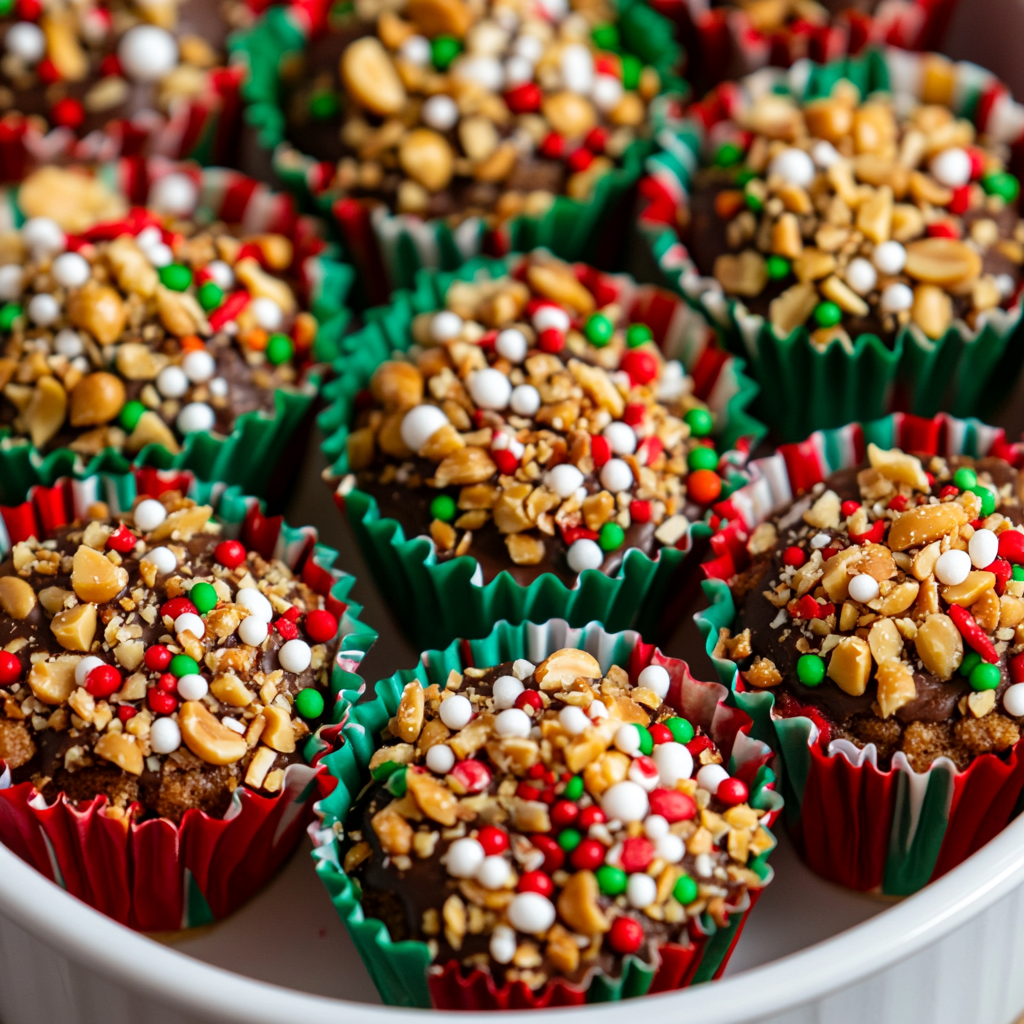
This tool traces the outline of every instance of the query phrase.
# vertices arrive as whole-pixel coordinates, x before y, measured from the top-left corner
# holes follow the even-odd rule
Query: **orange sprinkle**
[[[302,312],[297,315],[293,331],[293,339],[297,349],[305,351],[311,347],[317,335],[317,320],[307,312]]]
[[[250,348],[257,351],[261,351],[266,348],[268,340],[268,335],[266,331],[260,328],[254,328],[246,334],[242,340]]]
[[[716,195],[714,202],[715,212],[720,218],[730,219],[745,206],[745,197],[743,191],[733,190],[723,190]]]
[[[205,342],[199,337],[195,335],[190,335],[181,338],[180,343],[182,350],[186,352],[201,350],[205,349]]]

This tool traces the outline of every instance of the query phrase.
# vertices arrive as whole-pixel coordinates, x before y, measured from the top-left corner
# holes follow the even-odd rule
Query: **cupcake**
[[[1024,232],[1018,209],[1019,181],[1008,169],[1008,144],[1019,135],[1020,110],[986,74],[939,59],[889,51],[853,65],[828,65],[812,70],[804,88],[793,74],[786,89],[767,90],[750,79],[727,97],[725,87],[693,112],[707,125],[702,166],[692,176],[681,232],[693,266],[685,266],[679,286],[718,320],[729,348],[748,353],[765,391],[764,413],[788,440],[804,436],[809,429],[879,415],[894,407],[932,414],[938,407],[969,408],[1017,368],[1007,342],[1018,322]]]
[[[337,791],[319,805],[326,842],[316,851],[322,877],[386,1003],[442,1009],[496,1009],[575,1005],[673,989],[718,975],[748,908],[772,876],[764,861],[775,843],[768,829],[778,807],[765,747],[724,726],[723,687],[693,681],[685,665],[637,643],[637,634],[609,635],[594,624],[580,634],[558,622],[499,629],[461,659],[456,648],[424,655],[422,667],[378,683],[375,700],[355,708],[346,735],[362,728],[375,739],[372,747],[347,746],[327,760],[341,780]],[[536,664],[521,656],[528,648],[544,655]],[[602,665],[587,649],[607,652]]]
[[[151,931],[173,930],[224,916],[264,885],[298,842],[320,782],[316,760],[328,744],[314,733],[324,725],[337,732],[353,697],[347,672],[372,637],[351,635],[357,625],[342,599],[349,586],[329,570],[333,552],[315,548],[307,535],[288,552],[291,530],[261,517],[258,505],[231,498],[244,514],[241,531],[231,528],[239,508],[227,508],[228,521],[214,519],[212,508],[171,489],[116,514],[100,500],[89,503],[86,515],[47,529],[24,527],[0,568],[0,678],[4,699],[0,728],[0,758],[4,763],[0,840],[77,896],[125,924]],[[63,505],[58,491],[47,496],[51,516]],[[271,555],[283,540],[289,563]],[[32,520],[32,505],[17,511]]]
[[[338,365],[343,377],[328,397],[352,399],[327,411],[321,420],[340,502],[363,539],[371,523],[388,524],[387,551],[369,555],[382,589],[404,591],[394,604],[416,637],[481,635],[500,617],[519,619],[556,602],[578,622],[600,613],[609,627],[656,623],[667,588],[708,507],[721,497],[729,464],[710,437],[729,428],[695,393],[694,380],[654,341],[652,306],[632,285],[538,253],[476,273],[475,267],[412,317],[406,296],[396,298],[387,338],[404,348],[370,368]],[[353,337],[349,351],[366,351],[378,334],[372,326],[368,343]],[[397,575],[389,564],[403,547],[408,552]],[[426,617],[427,607],[447,609],[441,622]]]
[[[0,488],[7,503],[21,501],[34,476],[50,481],[70,467],[113,458],[121,468],[133,460],[194,468],[201,477],[263,490],[288,439],[310,409],[320,373],[310,369],[319,352],[334,353],[327,339],[318,343],[319,319],[310,311],[325,245],[285,201],[232,172],[196,173],[194,168],[165,174],[151,184],[154,207],[129,209],[115,190],[111,202],[125,205],[120,219],[67,233],[53,218],[38,214],[0,233],[0,421],[7,435],[5,461],[41,461],[43,470],[12,471]],[[84,190],[110,196],[112,191],[73,171],[49,169],[22,185],[30,211],[46,211],[45,195],[69,196]],[[325,310],[335,333],[344,322],[344,309]],[[336,298],[343,299],[348,275],[336,272]],[[217,220],[206,206],[212,199],[232,221]]]
[[[251,67],[245,94],[265,147],[277,146],[275,170],[316,195],[334,213],[369,287],[381,288],[371,276],[381,258],[393,283],[408,287],[418,265],[453,267],[481,251],[484,237],[497,238],[499,252],[547,244],[568,258],[581,258],[599,238],[610,256],[625,222],[621,199],[636,180],[642,158],[649,150],[661,93],[681,84],[674,74],[679,54],[662,19],[643,4],[626,4],[622,13],[606,2],[570,5],[562,0],[541,8],[512,2],[472,6],[459,0],[414,0],[402,5],[372,5],[315,22],[307,36],[297,8],[269,11],[264,24],[236,43]],[[370,252],[366,233],[377,235]]]
[[[62,5],[41,4],[38,0],[20,0],[6,5],[0,17],[0,47],[4,55],[0,72],[1,178],[16,181],[32,166],[52,162],[55,158],[100,159],[144,150],[182,157],[225,153],[237,104],[238,72],[225,67],[227,32],[251,22],[250,7],[240,0],[139,3],[109,0]]]
[[[1017,749],[1024,712],[1024,516],[1021,504],[1020,451],[997,438],[972,453],[923,445],[912,455],[914,439],[927,441],[928,430],[906,428],[903,448],[862,441],[849,466],[816,472],[798,450],[784,449],[777,459],[788,467],[793,498],[755,526],[738,520],[731,525],[734,554],[707,567],[727,582],[736,614],[723,614],[708,646],[732,676],[739,702],[775,733],[789,781],[790,824],[809,866],[829,879],[855,887],[905,895],[943,873],[1005,826],[1024,782]],[[828,823],[846,818],[842,853]],[[960,425],[950,420],[948,436]]]

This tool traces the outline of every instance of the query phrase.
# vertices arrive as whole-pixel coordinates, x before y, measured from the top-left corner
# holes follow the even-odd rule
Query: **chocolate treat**
[[[62,793],[74,806],[105,795],[111,807],[143,819],[157,815],[177,823],[191,807],[221,817],[239,785],[271,795],[281,789],[285,768],[302,757],[297,745],[319,722],[337,643],[338,621],[316,594],[279,561],[267,561],[235,540],[223,540],[209,509],[173,492],[137,503],[131,515],[112,520],[104,507],[94,508],[97,518],[60,528],[50,540],[19,542],[0,568],[0,682],[4,702],[0,723],[0,754],[15,783],[31,782],[49,803]]]
[[[657,71],[620,47],[614,7],[603,0],[569,3],[557,0],[537,8],[509,0],[474,5],[458,0],[409,0],[404,4],[365,3],[312,40],[303,58],[284,72],[287,137],[297,150],[328,164],[329,186],[342,194],[385,204],[390,211],[458,221],[479,215],[492,224],[520,214],[543,215],[558,194],[588,200],[598,180],[620,165],[624,153],[638,139],[649,137],[648,106],[664,85]]]
[[[881,0],[710,0],[710,9],[743,11],[755,31],[769,36],[796,28],[805,33],[809,28],[827,26],[832,20],[846,13],[873,15]]]
[[[664,359],[646,324],[628,324],[624,309],[586,286],[587,270],[535,254],[515,277],[452,283],[446,295],[447,309],[419,315],[413,322],[414,345],[407,360],[386,361],[375,371],[366,400],[347,440],[352,484],[375,498],[383,516],[399,520],[408,538],[430,532],[439,561],[469,554],[479,560],[485,584],[505,569],[522,585],[550,571],[571,586],[585,568],[617,574],[628,551],[635,548],[653,557],[662,545],[674,546],[721,491],[717,455],[706,439],[713,426],[711,413],[695,398],[679,361]]]
[[[605,675],[590,653],[563,648],[536,665],[524,660],[450,673],[444,689],[410,681],[370,763],[373,779],[349,814],[343,839],[344,868],[358,883],[364,915],[384,921],[392,939],[429,942],[434,973],[460,964],[462,971],[488,971],[497,986],[519,981],[536,991],[554,978],[580,985],[596,971],[618,979],[629,955],[657,968],[663,943],[688,943],[688,927],[707,912],[723,927],[729,912],[765,883],[747,864],[774,844],[740,779],[729,777],[714,742],[664,703],[671,680],[665,667],[650,664],[632,684],[628,672],[614,665]]]
[[[871,444],[864,468],[841,471],[755,530],[748,543],[753,565],[730,582],[739,607],[735,637],[723,629],[715,654],[738,661],[746,688],[773,688],[778,716],[809,715],[818,727],[820,743],[843,738],[861,747],[874,743],[882,767],[900,752],[915,771],[924,772],[936,758],[947,757],[961,770],[981,753],[1006,751],[1019,740],[1024,703],[1024,520],[1019,473],[1003,459],[929,458],[924,461],[895,449],[887,452]]]
[[[977,136],[971,123],[942,106],[907,100],[897,106],[887,94],[874,94],[863,100],[851,82],[842,81],[830,97],[801,104],[792,98],[765,91],[738,115],[733,129],[719,124],[715,137],[721,142],[710,165],[696,174],[686,243],[701,273],[715,277],[726,295],[770,323],[779,339],[806,325],[813,343],[823,348],[836,339],[849,350],[859,335],[872,334],[891,344],[903,327],[938,340],[956,320],[978,330],[989,311],[1009,306],[1019,289],[1024,251],[1024,228],[1017,213],[1018,180],[1005,170],[1006,149]]]
[[[223,224],[204,225],[138,209],[119,222],[94,226],[80,235],[66,235],[53,220],[33,216],[16,232],[0,237],[0,426],[45,454],[62,447],[88,458],[109,449],[134,457],[150,444],[178,454],[190,433],[230,435],[240,417],[255,410],[274,415],[277,389],[294,389],[316,333],[316,320],[301,308],[292,241],[280,234],[247,236]],[[170,175],[167,188],[196,189],[184,175]]]

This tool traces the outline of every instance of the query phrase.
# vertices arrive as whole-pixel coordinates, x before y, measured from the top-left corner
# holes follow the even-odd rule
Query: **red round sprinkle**
[[[173,620],[177,619],[180,615],[188,613],[198,614],[197,607],[186,597],[180,596],[166,601],[161,608],[161,616],[168,617]]]
[[[80,127],[85,120],[85,112],[83,104],[79,100],[69,97],[64,97],[53,104],[51,108],[51,119],[57,125],[73,129]]]
[[[729,806],[734,806],[745,802],[748,798],[748,790],[746,785],[740,780],[736,778],[729,778],[720,783],[716,794],[719,800]]]
[[[1001,596],[1004,592],[1006,583],[1012,578],[1012,566],[1006,559],[999,557],[986,567],[985,571],[993,573],[996,578],[996,592]]]
[[[836,555],[840,549],[829,546],[821,550],[822,557],[823,561],[827,561]]]
[[[550,353],[558,353],[564,348],[565,342],[565,336],[562,331],[553,327],[544,329],[540,334],[538,341],[540,348],[544,351]]]
[[[549,770],[545,772],[543,777],[546,784],[550,786],[556,782],[558,778],[554,771]]]
[[[588,830],[592,825],[602,823],[606,821],[606,817],[602,810],[594,805],[581,810],[577,823],[578,828],[584,831]]]
[[[550,159],[561,159],[565,152],[565,139],[557,133],[551,132],[545,137],[540,146],[540,152],[543,157]]]
[[[696,804],[691,797],[679,791],[659,788],[652,791],[649,795],[651,813],[660,815],[671,823],[683,820],[689,820],[695,816],[697,812]]]
[[[491,781],[491,772],[486,765],[476,759],[467,759],[457,763],[452,769],[451,774],[456,781],[464,788],[467,793],[479,793],[488,787]]]
[[[535,834],[530,837],[532,843],[544,856],[543,870],[547,872],[554,872],[563,866],[565,859],[565,853],[552,836],[541,834]]]
[[[601,55],[596,57],[594,64],[596,74],[603,74],[622,79],[621,67],[616,57],[609,55]]]
[[[796,568],[800,567],[807,561],[807,556],[802,548],[795,546],[788,546],[783,553],[783,561],[785,565]]]
[[[634,384],[645,385],[650,383],[656,378],[658,371],[658,362],[653,353],[643,348],[628,350],[622,357],[620,368],[626,372]]]
[[[939,495],[940,500],[946,500],[944,499],[958,496],[960,492],[958,488],[952,485],[946,485],[940,490]]]
[[[985,156],[982,150],[977,147],[965,147],[970,161],[971,173],[971,179],[977,179],[981,177],[985,168]]]
[[[130,551],[134,548],[138,538],[122,523],[107,539],[106,546],[120,553],[126,553]]]
[[[619,916],[614,920],[609,935],[609,943],[616,952],[623,954],[637,953],[643,941],[644,931],[639,922],[629,916]]]
[[[542,779],[545,773],[543,762],[538,762],[531,766],[527,773],[528,777],[534,779]]]
[[[645,523],[651,521],[652,511],[650,502],[646,500],[634,500],[630,502],[629,511],[632,522]]]
[[[36,64],[35,69],[36,73],[40,80],[46,84],[53,84],[61,80],[61,75],[59,70],[53,60],[49,57],[44,57]]]
[[[591,435],[591,452],[594,463],[597,468],[601,467],[609,461],[611,457],[611,450],[608,440],[601,435]]]
[[[534,801],[538,799],[540,795],[540,791],[537,787],[525,782],[520,782],[517,787],[516,794],[521,800]]]
[[[1000,556],[1015,564],[1024,563],[1024,534],[1013,529],[1008,529],[999,535],[998,551]]]
[[[847,500],[842,503],[841,510],[843,516],[848,517],[852,515],[861,507],[860,503],[854,500]]]
[[[600,127],[595,127],[584,137],[584,145],[594,153],[602,153],[607,143],[608,135],[607,131]]]
[[[480,829],[477,838],[487,855],[500,854],[509,847],[509,841],[507,833],[502,829],[488,825]]]
[[[121,688],[121,676],[118,670],[112,665],[105,664],[93,668],[86,677],[85,688],[93,697],[106,698]]]
[[[298,638],[299,634],[298,627],[289,619],[282,617],[274,621],[274,627],[284,640],[290,640]]]
[[[21,664],[16,655],[6,651],[0,651],[0,686],[7,686],[13,683],[19,679],[21,674]]]
[[[516,699],[514,706],[522,711],[531,708],[537,710],[541,709],[543,705],[543,701],[539,693],[534,690],[524,690]]]
[[[165,693],[177,693],[178,679],[171,673],[164,673],[157,679],[157,688]]]
[[[605,855],[605,848],[599,841],[591,839],[583,839],[570,856],[570,863],[579,870],[595,870],[603,863]]]
[[[130,705],[125,704],[118,706],[118,718],[123,724],[138,714],[136,708]]]
[[[500,473],[504,475],[513,475],[519,467],[519,461],[510,449],[492,449],[490,454]]]
[[[595,158],[594,153],[588,149],[580,147],[570,154],[567,160],[567,165],[570,171],[577,173],[586,170],[593,162]]]
[[[671,732],[665,724],[656,723],[649,726],[648,731],[655,745],[673,741],[673,737]]]
[[[524,873],[520,878],[517,888],[519,892],[534,892],[549,898],[554,893],[554,881],[542,871],[532,870]]]
[[[896,494],[889,502],[887,507],[892,510],[897,512],[905,510],[907,503],[906,495]]]
[[[150,708],[155,714],[170,714],[177,708],[177,701],[175,697],[158,689],[152,688],[147,691],[147,701]]]
[[[17,9],[19,20],[35,21],[40,17],[42,10],[41,0],[17,0]]]
[[[622,419],[628,426],[635,427],[642,423],[646,412],[644,404],[637,402],[635,403],[627,403],[623,411]]]
[[[646,837],[632,837],[626,839],[623,843],[622,851],[620,859],[623,870],[629,873],[644,871],[654,859],[655,851],[653,844]]]
[[[567,800],[559,800],[552,806],[550,817],[553,825],[557,828],[565,828],[573,824],[579,816],[580,809],[575,802]]]
[[[970,208],[971,190],[970,184],[954,189],[952,198],[947,207],[948,212],[959,215],[964,213]]]
[[[557,794],[553,788],[542,790],[539,797],[541,801],[550,806],[554,804],[557,799]]]
[[[533,82],[525,82],[507,91],[504,95],[505,102],[511,111],[518,114],[533,112],[539,110],[543,99],[543,93],[539,86]]]
[[[99,69],[102,77],[122,76],[122,68],[119,60],[116,54],[109,54],[101,60]]]
[[[224,540],[214,548],[214,558],[221,564],[230,569],[235,568],[245,562],[246,552],[244,547],[238,540]]]
[[[156,644],[149,647],[146,651],[144,657],[144,663],[149,670],[154,671],[161,672],[167,668],[172,658],[172,654],[166,646],[161,644]]]
[[[957,226],[951,222],[945,221],[937,221],[927,225],[926,232],[929,237],[945,238],[950,239],[959,239],[960,232]]]
[[[317,642],[329,642],[337,636],[339,626],[338,619],[329,611],[318,609],[308,613],[305,620],[304,627],[310,638]]]

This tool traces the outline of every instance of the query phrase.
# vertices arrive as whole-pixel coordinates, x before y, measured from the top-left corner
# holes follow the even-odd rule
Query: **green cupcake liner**
[[[649,201],[638,222],[652,253],[671,285],[714,324],[728,350],[749,358],[752,373],[763,389],[755,411],[785,440],[799,440],[818,428],[837,427],[854,420],[871,420],[897,410],[928,417],[944,409],[958,416],[986,415],[1012,385],[1024,362],[1024,334],[1019,296],[1009,310],[995,310],[981,318],[983,326],[975,331],[959,320],[939,340],[928,339],[915,323],[901,329],[890,347],[874,334],[858,335],[849,348],[836,339],[823,349],[812,344],[806,326],[781,339],[763,317],[750,314],[741,302],[726,297],[715,279],[701,276],[675,232],[709,128],[724,115],[714,105],[726,94],[712,93],[704,104],[697,105],[686,122],[660,134],[661,151],[647,162],[649,176],[640,187]],[[839,80],[852,81],[864,95],[882,91],[946,104],[999,142],[1017,143],[1024,134],[1024,110],[994,76],[973,64],[951,62],[937,55],[912,53],[890,48],[823,64],[801,62],[788,71],[766,68],[728,88],[727,107],[733,112],[767,89],[805,99],[827,96]]]
[[[399,671],[374,685],[374,699],[355,706],[342,730],[345,742],[321,761],[338,783],[332,793],[315,804],[321,827],[314,835],[316,869],[386,1005],[426,1008],[436,1005],[428,979],[432,956],[425,942],[392,940],[383,921],[363,916],[358,883],[349,878],[341,865],[339,844],[347,814],[370,778],[369,763],[390,718],[396,713],[405,685],[418,680],[424,688],[434,684],[444,689],[450,671],[463,671],[466,665],[494,665],[524,657],[536,663],[563,647],[583,648],[596,657],[605,673],[614,664],[629,670],[649,663],[653,652],[634,631],[611,633],[595,621],[582,628],[572,628],[563,619],[542,623],[497,623],[486,638],[472,641],[454,640],[445,650],[426,650],[415,669]],[[769,813],[769,825],[782,808],[782,799],[772,789],[775,774],[764,764],[768,745],[748,737],[742,724],[735,738],[728,769],[735,774],[746,764],[753,773],[750,804]],[[657,968],[633,956],[626,957],[622,976],[616,979],[596,970],[582,985],[585,1003],[608,1002],[647,994],[656,978]],[[728,926],[720,929],[707,914],[700,919],[704,940],[687,984],[710,980],[722,971],[750,907],[733,910]],[[700,698],[709,720],[698,723],[714,737],[722,716],[736,714],[721,704],[726,688],[711,685],[720,692],[715,701]],[[767,882],[771,879],[770,849],[750,861],[748,866]],[[672,675],[704,689],[710,684],[694,683],[684,662],[661,659]],[[477,1004],[454,1008],[480,1009]],[[762,765],[754,771],[750,762]]]
[[[154,182],[171,173],[187,176],[197,188],[197,201],[194,215],[199,224],[219,220],[243,227],[247,233],[276,232],[289,236],[301,258],[301,270],[308,292],[307,303],[319,326],[310,364],[297,385],[275,390],[273,415],[256,409],[239,416],[230,435],[196,432],[185,437],[177,454],[160,445],[149,445],[133,457],[110,449],[88,459],[65,447],[42,455],[27,438],[13,437],[10,428],[0,428],[0,504],[13,505],[23,501],[33,485],[49,486],[65,475],[80,478],[96,474],[126,475],[135,466],[191,470],[199,479],[235,485],[251,495],[266,496],[274,470],[283,462],[291,440],[312,424],[315,402],[330,362],[339,357],[349,318],[346,299],[355,275],[351,267],[339,261],[333,248],[320,240],[321,225],[311,217],[296,214],[293,199],[228,168],[201,168],[193,163],[172,163],[159,158],[144,160],[128,158],[92,168],[99,178],[134,204],[144,204]],[[0,190],[0,232],[16,229],[25,219],[17,204],[17,187]]]
[[[624,154],[621,166],[600,179],[586,202],[559,195],[543,216],[519,215],[492,231],[481,217],[468,218],[455,227],[442,218],[429,219],[391,213],[383,206],[348,200],[325,183],[334,169],[295,149],[287,140],[286,116],[282,106],[282,78],[303,52],[310,38],[323,27],[313,23],[307,6],[296,3],[269,9],[251,30],[235,34],[229,41],[232,59],[246,66],[248,74],[241,91],[246,106],[244,117],[258,148],[270,153],[275,174],[307,209],[315,210],[335,224],[372,300],[385,301],[388,291],[382,272],[392,287],[412,287],[419,268],[454,269],[487,251],[501,254],[544,246],[569,261],[592,257],[615,212],[625,209],[655,143],[649,139],[636,140]],[[677,73],[684,53],[674,39],[671,22],[641,0],[616,0],[621,44],[659,72],[664,92],[650,107],[653,135],[669,124],[689,89]]]
[[[418,313],[442,308],[450,284],[484,275],[494,277],[509,273],[520,258],[511,257],[504,261],[475,259],[454,273],[420,271],[415,291],[398,291],[389,307],[368,311],[366,327],[344,340],[345,353],[335,365],[336,378],[324,389],[328,406],[318,418],[332,477],[339,480],[334,499],[349,521],[373,575],[403,629],[420,649],[459,637],[483,637],[499,619],[515,622],[562,617],[577,627],[598,620],[614,631],[633,627],[655,639],[664,610],[679,581],[678,570],[694,547],[702,547],[712,531],[702,522],[692,523],[678,548],[661,548],[654,560],[638,550],[630,550],[614,578],[595,570],[585,570],[572,590],[548,572],[525,588],[504,571],[484,586],[478,561],[469,555],[438,563],[431,539],[424,536],[408,539],[396,520],[381,517],[376,500],[351,486],[345,445],[357,395],[366,388],[377,365],[410,347],[412,321]],[[757,389],[744,375],[741,361],[725,358],[713,390],[705,397],[714,414],[720,448],[747,447],[763,436],[763,428],[745,412]],[[645,286],[676,307],[672,338],[666,340],[666,354],[691,371],[709,351],[707,325],[673,296]],[[608,276],[608,280],[626,289],[635,287],[626,276]],[[738,452],[729,457],[740,463],[746,457]]]

